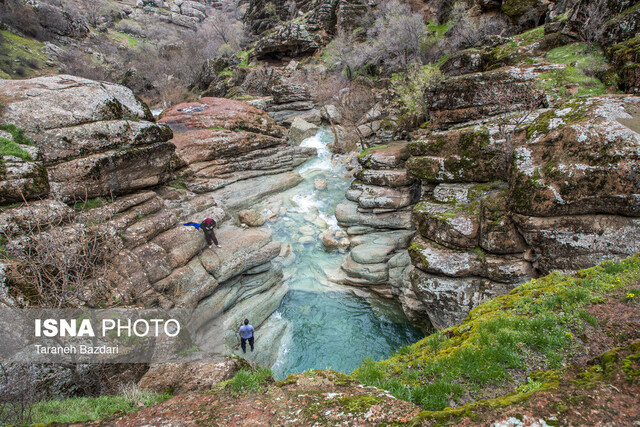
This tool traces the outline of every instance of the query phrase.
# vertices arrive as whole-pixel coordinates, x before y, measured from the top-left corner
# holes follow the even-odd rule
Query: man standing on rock
[[[204,233],[206,241],[208,246],[212,248],[214,243],[219,249],[221,247],[218,243],[217,239],[215,235],[214,230],[216,224],[215,220],[210,218],[206,218],[203,222],[199,224],[194,222],[184,223],[183,226],[192,226],[199,230],[201,226]]]
[[[206,218],[201,224],[208,246],[212,248],[214,243],[218,247],[222,247],[218,243],[217,239],[215,235],[214,230],[216,223],[212,218]]]
[[[249,319],[244,319],[244,325],[240,327],[239,332],[241,339],[241,346],[244,354],[246,352],[246,341],[248,340],[252,353],[254,350],[254,330],[253,326],[249,324]]]

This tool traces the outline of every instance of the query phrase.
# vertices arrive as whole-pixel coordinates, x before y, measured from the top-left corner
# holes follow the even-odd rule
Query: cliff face
[[[633,62],[615,64],[630,95],[606,95],[607,87],[592,76],[573,54],[585,46],[575,40],[585,37],[582,19],[588,14],[602,13],[607,17],[601,28],[605,54],[609,57],[632,47],[637,16],[633,1],[615,6],[585,1],[552,6],[570,11],[565,17],[511,38],[494,38],[483,44],[448,55],[440,62],[445,81],[427,90],[423,97],[428,105],[428,122],[406,141],[375,147],[360,156],[362,169],[335,215],[347,230],[355,247],[342,266],[341,282],[357,286],[367,286],[382,295],[399,297],[409,318],[427,328],[441,329],[461,322],[476,305],[505,293],[526,280],[556,271],[571,272],[608,260],[619,260],[638,252],[640,190],[638,104],[633,81]],[[380,230],[416,230],[410,243],[403,242],[404,231],[391,232],[398,240],[370,246]],[[612,70],[601,53],[584,50],[585,61],[598,65],[603,82]],[[387,110],[381,117],[393,117]]]
[[[280,246],[267,231],[240,228],[231,221],[236,211],[268,195],[295,186],[302,179],[291,170],[314,154],[316,150],[290,146],[285,131],[264,113],[245,103],[214,98],[205,98],[196,103],[179,105],[168,111],[159,123],[154,123],[147,107],[124,87],[68,76],[55,76],[22,81],[0,81],[0,92],[10,100],[0,113],[0,122],[21,136],[27,159],[6,155],[2,197],[5,203],[18,201],[2,211],[1,227],[12,246],[24,232],[36,240],[39,234],[61,229],[71,236],[77,228],[87,228],[107,235],[116,251],[112,253],[103,277],[97,278],[108,282],[107,305],[194,309],[201,325],[196,334],[202,349],[210,354],[227,354],[236,344],[235,329],[248,316],[257,328],[276,309],[287,290],[283,283],[281,269],[270,261],[280,255]],[[216,234],[223,248],[208,249],[203,234],[181,224],[190,221],[199,222],[209,216],[218,222]],[[4,260],[8,272],[1,285],[18,301],[17,282],[19,267],[9,260]]]
[[[620,259],[638,252],[638,195],[640,188],[637,152],[640,136],[634,128],[639,99],[632,96],[605,96],[562,104],[555,109],[538,111],[534,120],[519,133],[513,155],[505,165],[500,158],[507,151],[492,119],[461,125],[458,129],[426,133],[411,143],[407,169],[423,183],[423,198],[412,210],[419,236],[413,239],[410,251],[415,268],[411,274],[412,285],[427,307],[433,326],[440,328],[460,322],[472,307],[489,298],[505,292],[528,278],[554,271],[574,271],[607,259]]]

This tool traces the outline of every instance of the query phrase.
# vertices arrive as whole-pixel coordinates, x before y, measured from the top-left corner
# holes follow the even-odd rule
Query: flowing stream
[[[300,145],[317,148],[319,155],[297,168],[304,181],[293,189],[271,198],[256,208],[269,216],[271,212],[281,214],[264,226],[270,229],[275,239],[291,245],[293,256],[283,263],[286,282],[290,289],[274,316],[289,322],[289,330],[282,342],[277,361],[272,368],[276,379],[283,379],[289,374],[311,369],[329,368],[342,372],[349,373],[362,363],[363,358],[381,359],[387,357],[400,347],[415,342],[424,335],[409,323],[399,305],[392,302],[356,296],[351,288],[331,283],[327,278],[327,271],[339,268],[345,255],[337,251],[326,252],[318,235],[329,227],[339,229],[334,216],[335,207],[342,201],[352,179],[339,159],[333,160],[326,146],[332,139],[332,133],[321,129],[316,136],[307,139]],[[327,181],[327,189],[320,191],[314,187],[315,178]]]

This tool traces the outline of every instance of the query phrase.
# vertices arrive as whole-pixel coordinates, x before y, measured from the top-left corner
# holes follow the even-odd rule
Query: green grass
[[[133,49],[140,47],[141,41],[134,37],[126,33],[121,32],[114,30],[109,30],[109,34],[112,39],[126,47]]]
[[[144,407],[163,402],[171,397],[169,394],[158,394],[147,392],[139,392],[130,396],[119,395],[113,396],[102,396],[94,398],[73,398],[62,400],[55,400],[39,402],[34,406],[32,414],[32,419],[34,423],[40,423],[45,425],[52,422],[61,423],[71,423],[102,419],[108,418],[117,413],[130,413],[135,412],[141,409],[140,402]]]
[[[541,26],[525,32],[518,35],[514,36],[514,40],[520,42],[524,45],[528,45],[540,40],[544,37],[544,26]]]
[[[33,77],[33,76],[43,74],[43,69],[47,68],[45,62],[50,59],[45,53],[45,44],[40,42],[16,35],[8,31],[3,31],[0,31],[0,78],[9,79]]]
[[[103,206],[105,200],[100,197],[96,197],[98,198],[88,199],[88,200],[75,203],[74,208],[75,211],[78,212]]]
[[[517,390],[508,395],[510,399],[549,386],[552,377],[541,371],[559,369],[565,366],[572,356],[580,352],[580,341],[575,339],[586,327],[597,325],[597,319],[585,311],[584,307],[599,302],[612,293],[628,293],[627,289],[636,289],[640,276],[640,254],[619,263],[606,262],[596,267],[581,271],[572,276],[557,273],[523,284],[507,295],[498,297],[474,309],[463,323],[438,332],[399,352],[389,359],[381,362],[367,360],[351,374],[361,382],[387,390],[397,398],[414,402],[429,411],[441,411],[450,406],[451,399],[462,404],[486,399],[497,389]]]
[[[5,138],[0,138],[0,155],[3,157],[8,156],[12,156],[20,158],[27,161],[34,161],[31,157],[28,152],[21,148],[19,145],[12,141]]]
[[[539,76],[543,89],[550,91],[555,91],[562,97],[570,97],[566,87],[571,84],[577,86],[577,92],[574,96],[580,97],[585,96],[598,96],[607,93],[607,85],[594,76],[607,68],[607,61],[602,51],[596,47],[581,43],[576,43],[555,48],[547,53],[546,58],[550,63],[565,64],[567,68],[550,71]]]
[[[448,31],[455,26],[455,22],[451,21],[445,23],[440,25],[436,25],[436,23],[432,20],[430,20],[427,25],[427,31],[432,34],[435,39],[439,39],[443,38]]]
[[[589,66],[602,66],[606,64],[606,59],[602,51],[596,48],[583,43],[572,44],[566,45],[553,49],[547,53],[546,57],[548,61],[554,63],[571,65],[578,68],[583,69]]]
[[[370,154],[371,154],[372,151],[379,149],[383,149],[388,147],[388,145],[380,145],[376,146],[370,147],[364,149],[359,155],[359,159],[360,157],[361,159]]]
[[[547,91],[551,91],[556,90],[561,97],[571,97],[566,85],[577,85],[577,91],[573,96],[577,97],[590,96],[599,96],[607,93],[607,86],[597,78],[588,76],[581,70],[572,66],[569,66],[563,69],[554,70],[546,73],[540,74],[541,86]]]
[[[13,141],[19,144],[26,145],[34,145],[33,141],[24,136],[22,128],[19,128],[12,124],[7,125],[0,125],[0,130],[8,132],[12,135]]]
[[[266,368],[243,368],[237,372],[235,376],[229,380],[215,385],[214,388],[228,388],[233,394],[238,394],[246,392],[256,392],[262,389],[263,385],[273,380],[273,375],[270,369]]]

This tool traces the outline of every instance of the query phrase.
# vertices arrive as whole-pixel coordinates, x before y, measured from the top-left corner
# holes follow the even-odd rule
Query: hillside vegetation
[[[446,420],[461,417],[473,417],[487,409],[505,407],[525,401],[537,392],[557,390],[575,362],[582,367],[573,375],[585,385],[604,380],[617,369],[623,369],[631,386],[638,387],[638,359],[640,355],[640,303],[640,256],[636,255],[620,263],[608,262],[572,275],[551,274],[524,284],[507,295],[498,297],[474,309],[462,324],[438,332],[409,347],[401,349],[394,357],[381,362],[367,361],[353,373],[354,377],[366,384],[386,389],[400,399],[412,401],[426,409],[419,416],[424,420]]]

